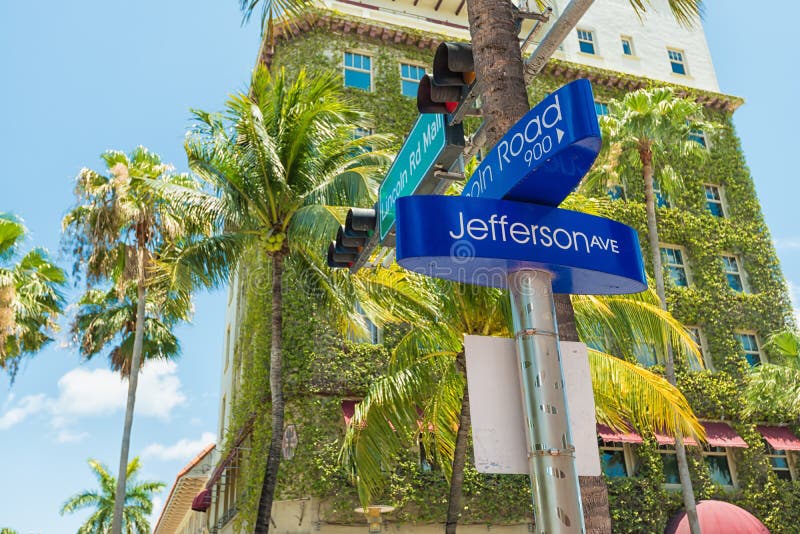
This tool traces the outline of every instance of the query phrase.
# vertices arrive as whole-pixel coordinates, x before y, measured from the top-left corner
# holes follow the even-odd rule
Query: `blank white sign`
[[[481,473],[529,474],[520,381],[514,339],[480,336],[465,336],[465,345],[473,440],[476,468]],[[599,476],[601,472],[596,430],[595,408],[586,345],[574,342],[560,342],[570,426],[575,447],[578,474],[582,476]]]

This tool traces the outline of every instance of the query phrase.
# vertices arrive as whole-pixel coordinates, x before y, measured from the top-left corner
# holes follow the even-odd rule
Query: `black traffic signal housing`
[[[365,250],[365,246],[376,230],[377,220],[377,214],[375,209],[365,208],[351,208],[347,213],[345,224],[339,228],[335,241],[330,243],[327,254],[327,265],[332,268],[350,268]]]
[[[434,56],[433,69],[432,75],[425,74],[419,82],[417,98],[417,105],[420,113],[451,113],[457,108],[459,103],[467,94],[469,87],[475,82],[474,63],[471,43],[444,42],[439,44]]]

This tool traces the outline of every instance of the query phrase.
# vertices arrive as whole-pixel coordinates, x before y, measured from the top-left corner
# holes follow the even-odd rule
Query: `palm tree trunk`
[[[667,311],[667,306],[663,273],[655,208],[655,196],[653,182],[652,150],[649,144],[643,144],[639,150],[642,165],[645,190],[645,202],[649,245],[651,250],[656,288],[662,309]],[[692,534],[701,534],[692,484],[688,467],[686,452],[682,437],[678,431],[676,438],[676,455],[680,480],[684,503],[690,528]],[[676,380],[672,347],[668,343],[665,365],[665,374],[669,384],[676,385]]]
[[[530,108],[524,80],[523,65],[511,3],[507,0],[468,0],[468,13],[477,78],[483,81],[486,87],[481,97],[481,103],[487,139],[487,146],[492,147]],[[583,503],[594,503],[583,507],[586,526],[595,525],[589,531],[598,534],[610,534],[610,514],[604,480],[600,477],[580,477]],[[559,336],[562,341],[579,341],[575,323],[574,312],[569,295],[554,295]],[[598,491],[598,486],[602,486],[604,490]]]
[[[132,425],[135,402],[142,357],[145,320],[146,291],[145,284],[145,265],[146,249],[141,245],[137,252],[137,301],[136,322],[127,396],[125,416],[116,489],[115,493],[114,508],[112,523],[112,534],[121,534],[124,506],[126,497],[127,471]]]
[[[455,534],[459,516],[463,508],[462,502],[464,475],[464,470],[466,462],[470,421],[470,413],[468,385],[465,379],[459,421],[459,426],[456,437],[449,494],[445,528],[445,534]],[[456,363],[460,371],[466,376],[465,354],[463,350],[458,354]]]
[[[272,295],[271,328],[270,382],[272,421],[271,441],[259,503],[257,518],[254,533],[259,534],[265,534],[269,532],[271,517],[272,506],[282,452],[282,443],[284,427],[284,403],[282,387],[282,276],[284,265],[284,257],[281,251],[272,256]]]

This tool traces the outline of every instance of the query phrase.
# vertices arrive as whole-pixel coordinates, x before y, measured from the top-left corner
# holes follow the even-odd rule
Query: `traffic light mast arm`
[[[524,62],[524,74],[526,84],[530,82],[544,67],[551,56],[577,24],[580,19],[591,6],[595,0],[571,0],[559,17],[530,56]]]
[[[380,243],[380,233],[375,230],[367,240],[359,254],[357,255],[355,260],[349,268],[351,274],[355,274],[359,269],[363,268],[377,247]]]
[[[448,117],[448,124],[452,126],[461,123],[466,115],[472,110],[477,99],[484,89],[485,85],[479,80],[470,85],[467,90],[466,95],[461,98],[457,107]]]

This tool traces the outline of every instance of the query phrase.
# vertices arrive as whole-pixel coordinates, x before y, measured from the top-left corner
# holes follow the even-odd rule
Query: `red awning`
[[[747,444],[730,426],[725,423],[713,422],[702,422],[706,435],[706,441],[709,446],[722,447],[748,448]],[[656,432],[655,436],[659,445],[675,445],[674,437]],[[693,438],[685,437],[684,440],[685,445],[692,446],[698,446],[698,444]]]
[[[765,439],[774,449],[781,450],[789,450],[800,451],[800,439],[793,434],[786,427],[764,426],[757,426],[757,429]]]
[[[194,498],[191,505],[192,511],[206,512],[211,505],[212,501],[212,491],[207,488],[197,494]]]
[[[659,432],[654,432],[654,436],[656,440],[659,445],[675,445],[675,441],[674,437],[669,435],[663,434]],[[690,446],[698,446],[698,443],[692,438],[688,437],[684,437],[683,441],[685,445]]]
[[[711,446],[721,447],[748,448],[748,444],[726,423],[720,423],[704,422],[703,425],[705,429],[707,443]]]
[[[238,432],[234,441],[227,455],[218,462],[207,483],[206,488],[211,489],[219,480],[222,476],[224,472],[236,458],[240,447],[244,441],[249,435],[252,429],[255,419],[253,415]]]
[[[605,425],[597,423],[597,433],[604,441],[611,442],[636,443],[637,444],[643,443],[643,439],[637,434],[633,432],[616,431]]]
[[[359,401],[353,400],[342,400],[342,411],[344,419],[346,425],[349,425],[354,415],[355,407]]]

